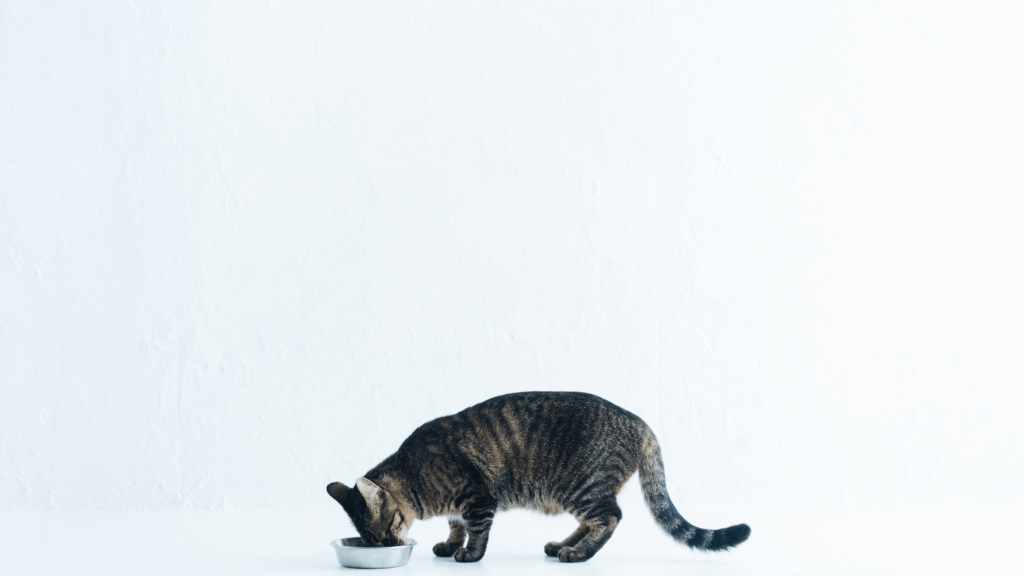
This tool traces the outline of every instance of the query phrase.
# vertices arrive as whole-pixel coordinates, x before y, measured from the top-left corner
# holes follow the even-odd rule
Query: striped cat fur
[[[417,428],[395,452],[349,487],[335,481],[326,490],[344,508],[363,540],[372,545],[402,545],[413,520],[442,516],[449,518],[450,536],[433,547],[435,555],[470,563],[482,559],[495,513],[514,508],[528,508],[548,514],[571,513],[579,522],[578,528],[565,539],[545,545],[544,552],[564,562],[586,562],[608,541],[623,516],[615,498],[625,482],[638,470],[644,498],[657,523],[677,541],[699,551],[722,551],[746,541],[751,531],[745,523],[714,531],[695,527],[680,515],[667,493],[661,451],[655,435],[641,418],[595,395],[570,392],[531,392],[498,396],[450,416],[435,419]]]

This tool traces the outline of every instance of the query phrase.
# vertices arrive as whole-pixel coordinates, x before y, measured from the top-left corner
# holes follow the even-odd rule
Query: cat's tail
[[[639,476],[646,503],[659,525],[678,542],[684,543],[693,549],[708,551],[723,551],[742,543],[749,537],[751,530],[746,524],[739,524],[724,529],[710,530],[695,527],[682,517],[673,504],[667,492],[665,481],[664,468],[659,445],[653,433],[648,430],[645,438],[642,457],[639,467]]]

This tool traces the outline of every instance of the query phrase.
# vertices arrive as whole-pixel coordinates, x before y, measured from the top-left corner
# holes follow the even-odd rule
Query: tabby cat
[[[484,557],[494,513],[513,508],[529,508],[549,514],[572,513],[579,521],[579,527],[563,541],[546,543],[544,552],[564,562],[586,562],[608,541],[622,517],[615,496],[637,469],[647,505],[660,526],[676,540],[698,550],[720,551],[746,541],[751,531],[745,523],[714,531],[694,527],[680,515],[667,494],[659,445],[653,432],[639,417],[597,396],[581,393],[533,392],[498,396],[450,416],[439,418],[420,426],[402,444],[397,451],[356,481],[354,489],[335,481],[326,487],[329,494],[343,506],[364,542],[374,546],[402,545],[413,520],[445,515],[449,519],[450,536],[432,548],[435,555],[472,563]]]

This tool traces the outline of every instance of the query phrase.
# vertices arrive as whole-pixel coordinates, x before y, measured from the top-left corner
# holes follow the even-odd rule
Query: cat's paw
[[[454,557],[457,562],[474,562],[479,561],[484,554],[480,552],[472,552],[465,548],[459,548],[454,553]]]
[[[440,542],[433,547],[433,552],[436,556],[441,557],[451,557],[455,552],[457,547],[446,542]]]
[[[581,562],[587,560],[588,558],[584,556],[574,548],[570,547],[564,547],[557,553],[558,557],[561,562]]]
[[[558,557],[559,552],[564,546],[559,542],[555,542],[554,541],[547,543],[544,547],[544,551],[546,555],[553,557]]]

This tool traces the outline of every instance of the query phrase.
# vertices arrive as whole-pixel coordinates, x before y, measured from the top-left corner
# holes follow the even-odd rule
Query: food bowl
[[[330,543],[335,550],[337,558],[341,566],[352,568],[391,568],[403,566],[408,562],[416,541],[411,539],[406,540],[407,544],[400,546],[379,547],[366,545],[360,537],[334,540]]]

